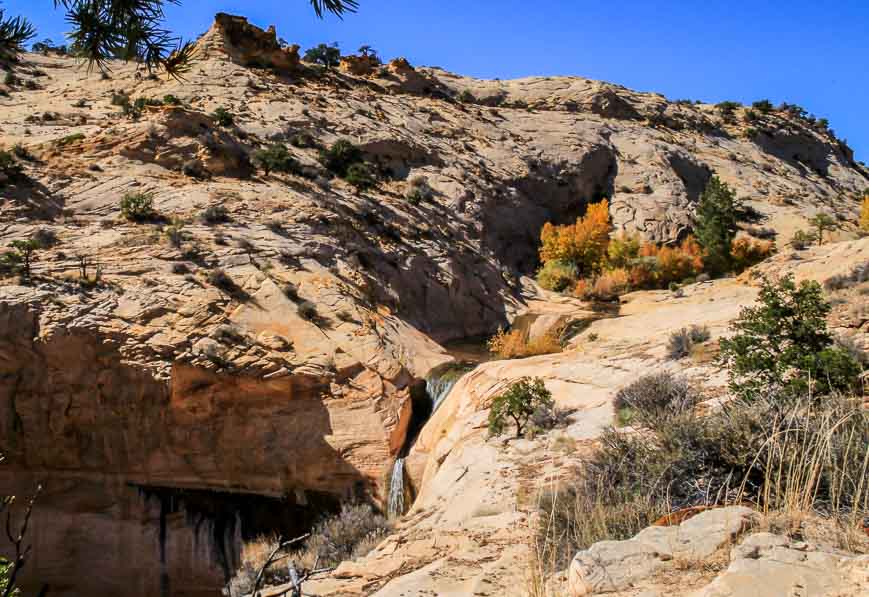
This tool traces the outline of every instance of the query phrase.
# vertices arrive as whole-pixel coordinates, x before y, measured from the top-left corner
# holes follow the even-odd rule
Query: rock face
[[[342,57],[339,66],[340,70],[355,76],[366,76],[372,74],[381,64],[380,60],[373,56],[365,55],[351,55]]]
[[[674,560],[702,561],[710,557],[721,547],[750,527],[754,512],[743,506],[706,511],[677,526],[647,528],[628,541],[606,541],[598,543],[576,555],[570,566],[568,583],[570,595],[578,597],[622,591],[672,564]]]
[[[300,66],[299,45],[282,47],[277,38],[276,31],[273,26],[264,31],[248,23],[246,18],[218,12],[212,27],[197,43],[197,55],[204,57],[212,57],[217,53],[224,53],[234,62],[243,66],[252,66],[270,68],[283,72],[292,72]]]
[[[797,541],[768,532],[759,532],[743,535],[758,516],[747,508],[731,507],[705,512],[675,527],[649,527],[630,540],[601,542],[578,554],[569,567],[568,594],[575,597],[603,594],[625,597],[629,595],[660,596],[666,594],[690,597],[776,597],[784,595],[808,595],[820,597],[838,597],[869,594],[869,556],[850,555],[826,546]],[[735,546],[729,550],[729,566],[704,587],[695,590],[684,586],[674,588],[677,568],[710,561],[714,553],[735,542]]]
[[[803,594],[824,597],[869,594],[869,556],[847,555],[832,549],[796,541],[770,533],[757,533],[749,536],[731,551],[730,566],[708,586],[697,592],[695,597],[768,597]]]
[[[535,311],[528,328],[539,334],[552,322],[589,319],[602,342],[575,341],[564,354],[510,363],[487,363],[462,380],[423,430],[407,458],[408,476],[418,497],[405,526],[362,566],[347,565],[331,589],[398,594],[420,586],[441,594],[474,592],[496,578],[504,594],[523,594],[515,563],[527,555],[529,511],[515,502],[541,471],[556,478],[576,457],[555,454],[542,439],[501,449],[485,441],[487,405],[504,383],[526,374],[544,376],[560,404],[581,412],[564,441],[590,442],[611,418],[610,400],[618,387],[662,360],[666,335],[690,317],[720,333],[756,290],[733,279],[691,286],[679,300],[664,293],[642,293],[626,301],[618,319],[604,319],[576,301],[541,294],[526,276],[536,270],[540,226],[571,221],[599,196],[609,196],[615,225],[667,243],[688,232],[697,198],[710,175],[718,174],[785,236],[819,209],[835,212],[842,223],[837,239],[853,237],[858,201],[869,176],[835,140],[780,111],[764,116],[753,137],[744,125],[723,122],[713,106],[674,104],[662,97],[575,77],[482,82],[396,60],[371,72],[318,73],[299,63],[297,50],[239,17],[220,15],[198,43],[198,60],[185,82],[137,77],[135,65],[113,64],[111,78],[87,78],[71,58],[26,55],[24,68],[44,71],[36,86],[0,97],[1,145],[22,144],[35,159],[22,162],[24,177],[6,184],[0,203],[0,245],[37,234],[57,237],[34,255],[33,280],[25,287],[10,275],[0,285],[0,449],[6,455],[2,490],[26,495],[38,480],[47,484],[35,525],[40,561],[27,572],[52,582],[57,594],[92,594],[127,586],[129,596],[212,594],[236,561],[239,542],[256,531],[291,531],[340,499],[363,494],[381,502],[392,462],[404,448],[424,376],[453,359],[438,343],[490,334],[525,311]],[[341,139],[353,141],[381,176],[378,187],[362,193],[322,168],[318,151]],[[769,268],[831,271],[830,262],[865,259],[864,240],[810,253],[796,265],[783,258]],[[285,144],[298,165],[293,173],[261,174],[251,165],[250,153],[275,142]],[[293,520],[256,520],[266,505],[231,525],[225,512],[239,508],[239,496],[278,501]],[[111,101],[120,90],[134,99],[176,97],[181,105],[148,106],[137,119],[125,117]],[[143,193],[151,197],[156,218],[134,223],[121,217],[121,197]],[[411,181],[423,181],[430,192],[421,203],[407,199]],[[691,373],[708,381],[721,376],[701,362]],[[212,114],[221,106],[234,118],[222,126]],[[97,560],[98,565],[84,587],[80,570]],[[861,335],[867,322],[849,323],[851,334]],[[123,585],[129,577],[145,578],[139,586]]]

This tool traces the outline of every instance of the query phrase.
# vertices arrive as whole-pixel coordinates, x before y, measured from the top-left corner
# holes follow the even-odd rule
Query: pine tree
[[[817,229],[817,240],[820,247],[823,243],[823,234],[825,230],[829,230],[835,227],[836,222],[834,218],[825,213],[819,213],[809,219],[809,223],[812,227]]]
[[[731,259],[731,245],[736,235],[739,210],[739,205],[734,192],[716,176],[712,176],[701,197],[697,211],[694,231],[696,239],[704,251],[705,255],[704,261],[710,271],[717,273],[724,272],[729,267]]]
[[[780,392],[782,398],[818,397],[833,392],[847,392],[856,381],[861,368],[847,350],[837,346],[827,326],[826,318],[831,309],[819,284],[813,281],[794,282],[793,274],[776,281],[763,279],[757,306],[744,309],[733,325],[734,336],[720,340],[721,359],[730,366],[730,386],[735,395],[751,400],[767,395],[772,391]]]

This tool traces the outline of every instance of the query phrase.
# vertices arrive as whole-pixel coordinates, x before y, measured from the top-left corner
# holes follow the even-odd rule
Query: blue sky
[[[509,78],[533,75],[577,75],[621,84],[634,89],[659,92],[672,99],[687,98],[715,102],[726,100],[748,102],[763,98],[800,104],[819,117],[828,117],[838,136],[847,139],[861,161],[869,159],[869,0],[706,0],[612,0],[608,2],[585,0],[461,0],[361,0],[361,11],[344,19],[316,20],[307,0],[222,1],[184,0],[180,7],[168,7],[169,27],[188,38],[207,30],[216,11],[245,15],[257,26],[276,25],[280,36],[303,47],[336,40],[346,52],[370,43],[385,58],[405,56],[415,65],[435,65],[470,76]],[[54,10],[52,0],[4,0],[8,14],[25,14],[39,27],[41,37],[60,39],[65,28],[62,12]]]

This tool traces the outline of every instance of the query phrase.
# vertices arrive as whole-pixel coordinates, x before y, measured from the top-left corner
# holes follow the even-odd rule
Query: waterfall
[[[452,389],[463,375],[471,369],[467,364],[454,364],[430,374],[426,381],[426,396],[421,396],[421,405],[414,401],[414,417],[409,427],[405,443],[394,464],[391,475],[387,504],[387,512],[390,517],[399,517],[403,515],[406,509],[404,478],[405,459],[422,428],[430,416],[446,398]]]
[[[446,399],[452,389],[468,370],[467,366],[461,366],[457,367],[450,367],[443,371],[437,373],[433,373],[426,381],[426,391],[431,401],[432,407],[432,413],[434,413],[442,402]]]
[[[403,515],[405,507],[404,502],[404,468],[405,458],[399,458],[395,461],[391,476],[387,510],[390,517],[398,517]]]

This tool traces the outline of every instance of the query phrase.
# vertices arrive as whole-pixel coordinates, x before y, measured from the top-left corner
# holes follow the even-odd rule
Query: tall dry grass
[[[796,514],[818,513],[838,517],[849,526],[861,525],[865,515],[869,514],[869,413],[861,407],[861,400],[841,401],[833,399],[825,404],[807,401],[773,419],[772,425],[765,432],[766,437],[752,464],[753,468],[760,466],[764,472],[759,492],[753,497],[747,487],[750,477],[743,478],[736,500],[750,499],[766,514],[773,512]]]
[[[836,547],[851,550],[868,550],[863,521],[869,514],[869,411],[862,407],[862,398],[831,396],[821,401],[807,399],[796,404],[756,403],[735,403],[704,418],[689,416],[660,427],[628,435],[611,430],[603,435],[600,449],[573,478],[559,486],[541,487],[537,503],[538,523],[528,575],[528,593],[536,597],[556,595],[550,582],[566,569],[576,552],[602,540],[625,540],[672,511],[694,506],[752,505],[769,520],[787,520],[797,527],[807,521],[826,527]],[[785,524],[775,531],[788,532]]]
[[[561,352],[563,348],[559,338],[561,330],[551,330],[545,334],[530,340],[526,332],[517,329],[509,331],[499,330],[488,342],[489,351],[499,359],[513,359]]]

